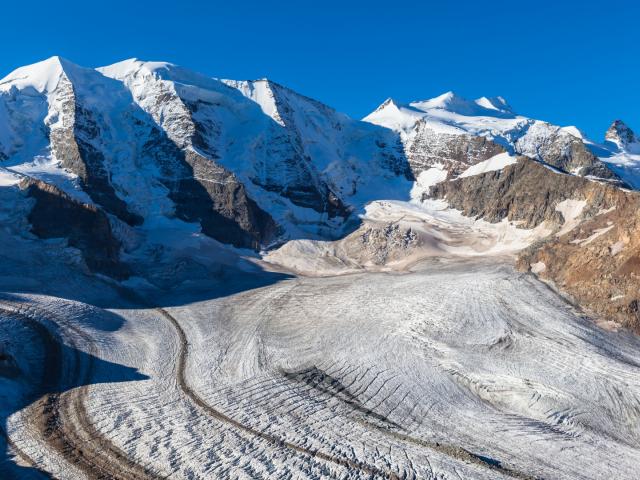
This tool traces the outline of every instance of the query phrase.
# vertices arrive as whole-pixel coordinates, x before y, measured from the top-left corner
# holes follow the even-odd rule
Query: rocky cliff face
[[[96,146],[104,134],[95,118],[95,114],[88,109],[82,106],[81,102],[74,90],[72,83],[65,72],[61,70],[57,86],[50,94],[49,103],[56,105],[57,122],[49,126],[49,138],[52,155],[59,161],[63,167],[77,176],[82,188],[95,202],[103,207],[107,212],[111,213],[130,225],[140,225],[143,221],[142,217],[130,212],[125,202],[117,194],[111,182],[111,178],[104,153]]]
[[[195,172],[195,179],[212,179],[201,183],[208,190],[214,184],[241,184],[245,195],[264,207],[275,222],[269,228],[272,240],[276,231],[283,238],[290,236],[324,235],[339,228],[360,205],[359,195],[367,193],[372,179],[382,182],[408,172],[393,133],[349,118],[324,105],[268,80],[247,82],[221,81],[199,75],[169,64],[153,64],[133,60],[100,69],[102,73],[121,82],[130,92],[135,102],[166,134],[169,139],[183,151]],[[210,197],[214,203],[221,192],[216,192]],[[266,236],[260,242],[268,243]]]
[[[544,280],[551,281],[557,288],[591,313],[634,329],[640,333],[640,257],[638,253],[640,246],[640,194],[622,190],[606,183],[555,172],[541,164],[522,156],[517,163],[506,167],[502,170],[440,183],[430,191],[433,196],[446,199],[451,205],[468,215],[494,222],[506,219],[517,222],[524,228],[532,228],[544,222],[554,230],[551,235],[522,251],[518,257],[519,269],[532,272]]]
[[[562,215],[556,208],[558,204],[568,199],[577,200],[589,199],[589,206],[585,214],[610,207],[608,198],[602,197],[604,191],[608,191],[602,183],[593,182],[578,176],[564,174],[550,169],[544,165],[527,157],[519,157],[518,162],[503,169],[479,175],[456,179],[435,185],[427,196],[445,199],[452,207],[462,211],[465,215],[482,218],[491,222],[498,222],[505,218],[511,221],[518,221],[523,228],[534,228],[546,220],[558,225],[563,221]],[[618,191],[611,186],[611,191]]]
[[[605,140],[613,143],[620,148],[624,149],[635,143],[640,143],[640,139],[635,134],[623,121],[618,119],[614,121],[605,134]]]
[[[112,229],[107,215],[100,209],[94,206],[76,201],[54,186],[37,180],[25,180],[19,185],[28,197],[35,201],[28,217],[32,233],[43,239],[56,238],[66,238],[69,246],[75,247],[81,251],[83,259],[90,271],[101,273],[120,279],[127,278],[128,270],[125,265],[121,263],[119,258],[121,243],[116,237]]]
[[[504,100],[481,98],[473,101],[460,97],[451,91],[432,99],[402,105],[389,99],[364,120],[398,131],[410,159],[416,154],[412,150],[429,152],[434,143],[447,139],[448,147],[439,149],[437,156],[459,158],[470,136],[477,145],[471,147],[479,151],[469,154],[467,164],[473,164],[483,146],[478,143],[478,139],[484,139],[494,146],[485,151],[496,154],[501,152],[497,146],[512,154],[524,155],[548,164],[562,171],[576,175],[596,177],[622,185],[629,183],[593,152],[580,131],[573,127],[561,127],[515,114]],[[430,135],[425,135],[426,131],[434,132]]]
[[[413,134],[405,141],[405,151],[412,173],[416,178],[422,172],[437,165],[441,165],[443,169],[447,171],[449,177],[456,176],[460,174],[470,166],[507,151],[505,147],[490,140],[485,137],[462,134],[451,134],[434,131],[427,122],[420,120],[415,125]]]
[[[621,179],[585,145],[582,139],[557,127],[552,126],[543,122],[535,122],[528,129],[524,135],[514,142],[514,146],[517,153],[533,158],[548,164],[562,171],[585,177],[590,176],[608,180],[625,187],[625,182]]]
[[[519,265],[522,270],[534,270],[540,278],[551,281],[563,292],[569,295],[580,305],[601,318],[613,321],[640,332],[640,294],[640,259],[639,255],[640,221],[638,214],[640,206],[640,196],[636,193],[609,190],[601,194],[612,207],[601,210],[568,232],[551,237],[541,244],[526,250],[520,255]]]

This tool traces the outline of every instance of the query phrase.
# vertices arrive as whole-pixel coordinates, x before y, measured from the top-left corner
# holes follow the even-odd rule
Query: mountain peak
[[[433,111],[442,111],[442,110],[464,116],[484,116],[506,118],[511,118],[515,115],[503,97],[482,97],[473,101],[465,98],[457,94],[453,91],[449,91],[431,99],[410,103],[409,106],[424,112]]]
[[[475,103],[480,106],[487,109],[508,112],[512,112],[512,108],[508,103],[502,96],[498,96],[490,97],[483,96],[475,100]]]
[[[0,89],[7,89],[14,86],[21,90],[30,87],[41,93],[45,93],[53,91],[56,87],[62,75],[82,69],[83,68],[59,56],[53,56],[45,60],[29,65],[18,68],[5,77],[0,82]]]
[[[393,98],[389,97],[381,104],[372,113],[378,112],[386,109],[390,107],[392,108],[396,108],[397,109],[399,107],[398,104]]]
[[[621,120],[618,119],[614,121],[606,132],[605,137],[606,141],[616,144],[618,147],[623,149],[628,146],[635,143],[640,143],[640,140],[628,126]]]
[[[131,75],[141,71],[147,74],[151,74],[156,73],[160,70],[166,70],[177,67],[175,65],[168,62],[150,61],[146,61],[135,58],[131,58],[106,66],[95,69],[107,77],[108,77],[120,80]]]
[[[455,104],[466,103],[469,101],[458,95],[453,91],[448,91],[442,94],[425,101],[417,102],[426,108],[435,108],[450,109],[448,108]]]

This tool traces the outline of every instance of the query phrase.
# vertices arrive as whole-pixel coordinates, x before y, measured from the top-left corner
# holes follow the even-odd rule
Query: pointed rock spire
[[[640,140],[628,126],[620,119],[614,121],[605,134],[605,140],[616,144],[619,148],[624,148],[631,144],[640,142]]]

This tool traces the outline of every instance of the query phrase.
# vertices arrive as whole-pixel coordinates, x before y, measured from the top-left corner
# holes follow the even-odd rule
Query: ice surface
[[[532,277],[520,274],[500,259],[430,260],[403,274],[366,273],[328,278],[294,278],[258,288],[189,300],[189,287],[155,298],[183,329],[184,339],[161,311],[135,306],[91,280],[85,280],[83,299],[73,301],[73,273],[69,285],[56,287],[60,297],[36,294],[2,294],[2,307],[30,315],[33,320],[58,329],[66,343],[96,358],[89,365],[87,356],[65,358],[89,373],[87,388],[74,388],[61,396],[73,401],[61,411],[61,422],[82,438],[87,424],[75,423],[82,413],[94,430],[92,440],[82,444],[88,460],[115,453],[157,475],[181,478],[344,478],[479,478],[634,479],[639,458],[638,417],[640,341],[629,333],[601,330]],[[59,478],[86,478],[82,470],[74,468],[36,429],[38,408],[29,406],[7,414],[7,430],[16,447],[36,464]],[[0,317],[0,331],[3,342],[15,324],[5,312]],[[0,375],[0,393],[18,386]],[[184,385],[176,380],[184,360]],[[114,457],[109,468],[126,465]],[[93,451],[98,441],[110,450]],[[227,283],[241,285],[239,276]]]

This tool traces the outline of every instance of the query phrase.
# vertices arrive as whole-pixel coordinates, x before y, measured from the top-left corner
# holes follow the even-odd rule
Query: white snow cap
[[[121,80],[139,71],[146,74],[153,74],[160,70],[168,70],[172,68],[177,68],[176,65],[166,62],[151,62],[140,60],[136,58],[131,58],[113,64],[111,65],[97,68],[96,70],[108,77]]]
[[[56,87],[61,77],[65,72],[77,70],[82,68],[65,59],[58,56],[54,56],[42,61],[16,69],[0,81],[0,91],[5,91],[15,87],[20,90],[25,89],[30,87],[41,93],[52,92]]]
[[[497,113],[508,114],[512,114],[511,109],[505,99],[501,97],[480,97],[479,99],[472,101],[461,96],[452,91],[448,92],[428,100],[409,103],[409,105],[422,111],[427,111],[435,109],[439,109],[467,116],[493,116]]]
[[[512,113],[512,109],[508,103],[504,98],[500,96],[492,97],[487,97],[483,96],[475,100],[476,104],[484,108],[506,112]]]

